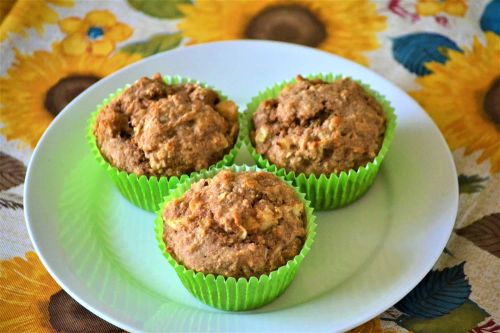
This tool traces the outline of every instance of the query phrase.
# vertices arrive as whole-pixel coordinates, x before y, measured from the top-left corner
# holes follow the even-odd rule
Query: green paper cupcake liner
[[[303,173],[290,172],[273,164],[255,150],[249,135],[253,127],[252,117],[261,102],[267,99],[276,98],[285,86],[297,81],[293,79],[276,84],[262,91],[248,103],[242,118],[240,136],[258,166],[276,174],[290,181],[304,193],[315,209],[320,210],[325,210],[339,208],[349,204],[361,197],[372,185],[393,139],[396,125],[396,117],[395,112],[390,103],[380,94],[362,82],[354,80],[359,84],[382,105],[383,109],[387,116],[386,129],[382,146],[378,154],[372,162],[360,167],[356,170],[352,169],[347,172],[343,171],[339,174],[323,174],[318,177],[314,173],[308,176]],[[307,75],[307,79],[320,79],[327,82],[331,82],[344,78],[340,75],[324,74]]]
[[[159,178],[155,176],[148,177],[144,175],[138,175],[119,170],[107,162],[98,149],[93,131],[98,113],[109,103],[115,98],[122,94],[130,85],[124,87],[111,94],[98,105],[96,111],[93,112],[88,122],[87,133],[87,139],[93,154],[98,162],[108,173],[122,195],[124,197],[134,205],[148,211],[154,212],[158,210],[159,205],[170,190],[173,189],[180,183],[199,173],[200,171],[178,177],[174,176],[170,177],[163,176]],[[232,149],[219,161],[215,164],[210,166],[209,168],[219,167],[232,165],[241,145],[241,136],[239,136]],[[174,76],[163,76],[164,81],[168,84],[173,84],[196,83],[212,89],[217,92],[222,100],[227,100],[227,97],[217,90],[201,82],[186,77]],[[241,119],[239,119],[239,125],[241,130]],[[241,118],[241,113],[238,117]]]
[[[247,279],[243,278],[236,279],[232,277],[216,276],[193,271],[178,263],[166,250],[166,246],[163,240],[164,223],[162,217],[162,213],[166,204],[172,200],[180,197],[190,188],[191,184],[202,178],[210,178],[217,174],[223,168],[215,168],[208,171],[201,172],[180,185],[167,196],[158,213],[155,223],[155,232],[159,247],[166,259],[172,266],[183,284],[194,296],[207,305],[227,311],[242,311],[257,308],[269,303],[281,295],[290,284],[294,278],[298,268],[309,251],[316,235],[316,224],[312,209],[302,193],[295,187],[296,192],[304,203],[307,223],[307,236],[303,247],[299,254],[282,266],[267,275]],[[234,165],[228,168],[236,172],[249,171],[266,171],[254,166],[240,166]],[[290,182],[280,177],[289,185],[293,186]]]

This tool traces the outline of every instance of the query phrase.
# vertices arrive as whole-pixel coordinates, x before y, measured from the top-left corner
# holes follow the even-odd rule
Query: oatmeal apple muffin
[[[321,175],[356,169],[373,160],[380,150],[384,137],[386,125],[386,116],[381,105],[358,84],[351,79],[347,78],[328,83],[318,79],[309,80],[297,75],[295,84],[285,87],[276,99],[264,100],[252,117],[253,129],[249,135],[256,151],[278,167],[298,173]]]
[[[238,135],[238,112],[235,103],[231,101],[221,101],[221,97],[214,91],[196,84],[167,85],[159,74],[155,74],[152,78],[142,77],[101,110],[97,117],[93,132],[96,138],[96,143],[103,157],[112,165],[120,170],[139,175],[154,176],[178,176],[207,168],[223,158],[234,146]]]
[[[293,188],[271,173],[250,171],[244,172],[234,172],[230,170],[223,170],[212,178],[199,180],[180,198],[171,201],[166,205],[162,214],[164,225],[163,238],[169,254],[180,264],[197,272],[237,278],[241,277],[248,278],[267,274],[284,265],[301,251],[306,237],[304,205]]]

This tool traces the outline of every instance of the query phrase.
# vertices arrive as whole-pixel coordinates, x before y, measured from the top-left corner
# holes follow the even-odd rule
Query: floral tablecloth
[[[355,61],[378,72],[404,89],[423,106],[439,127],[452,150],[459,176],[460,206],[454,230],[446,248],[435,267],[417,287],[394,307],[358,328],[353,332],[500,332],[500,0],[385,0],[279,1],[202,1],[172,0],[168,1],[138,0],[118,1],[34,0],[0,0],[0,332],[111,332],[120,330],[90,313],[69,297],[50,277],[33,251],[24,223],[22,193],[26,167],[34,147],[47,126],[65,105],[91,84],[126,65],[153,54],[186,45],[221,40],[248,38],[281,40],[316,47]]]

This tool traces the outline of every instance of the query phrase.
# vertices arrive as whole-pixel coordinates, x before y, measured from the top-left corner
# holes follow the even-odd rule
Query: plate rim
[[[62,289],[81,305],[94,314],[114,325],[125,330],[133,332],[139,330],[112,317],[105,312],[98,309],[93,305],[83,299],[69,288],[64,281],[60,279],[39,247],[36,241],[37,237],[31,227],[29,207],[30,207],[29,190],[33,171],[32,162],[36,157],[41,149],[43,141],[58,124],[61,117],[72,109],[75,104],[79,103],[80,99],[89,93],[89,88],[96,89],[107,81],[124,72],[157,58],[161,58],[164,54],[169,53],[185,52],[186,48],[190,50],[227,44],[242,44],[258,46],[264,44],[304,49],[310,52],[322,53],[327,56],[347,61],[352,65],[369,72],[379,79],[389,84],[392,88],[413,101],[421,111],[423,116],[435,127],[442,145],[448,148],[446,158],[452,178],[457,179],[457,173],[452,153],[443,135],[431,117],[414,99],[398,86],[371,69],[360,65],[350,60],[328,52],[314,48],[291,43],[262,40],[227,40],[179,47],[175,49],[155,54],[124,67],[102,79],[87,89],[69,103],[52,121],[42,135],[32,153],[27,169],[23,192],[24,217],[29,236],[34,249],[45,268]],[[425,270],[409,283],[406,284],[405,291],[402,295],[395,297],[391,305],[375,306],[364,314],[358,316],[356,322],[342,329],[348,330],[354,328],[374,318],[395,304],[409,293],[427,274],[433,267],[441,255],[452,233],[458,211],[459,198],[458,183],[454,181],[452,191],[454,195],[451,209],[454,213],[451,221],[446,232],[447,236],[439,246],[434,248],[440,249],[425,266]]]

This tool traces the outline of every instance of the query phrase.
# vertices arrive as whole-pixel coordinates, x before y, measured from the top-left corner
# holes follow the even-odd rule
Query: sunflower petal
[[[106,38],[108,38],[115,42],[122,41],[127,39],[132,35],[133,31],[128,25],[121,23],[118,22],[110,28],[105,32]]]
[[[48,2],[55,5],[63,7],[69,7],[73,6],[74,2],[74,0],[50,0],[46,1]]]
[[[440,3],[436,2],[432,2],[420,1],[416,6],[416,13],[422,16],[428,16],[435,15],[442,11],[443,7],[444,6]]]
[[[90,12],[86,15],[85,20],[86,21],[91,25],[106,27],[112,26],[116,23],[116,19],[114,14],[108,10],[95,10]]]
[[[446,2],[444,5],[444,11],[451,15],[458,16],[464,16],[467,10],[467,5],[466,3],[458,2]]]
[[[115,47],[114,43],[108,40],[100,40],[92,43],[91,49],[92,54],[100,56],[105,56],[112,52],[113,51]]]
[[[69,17],[59,21],[58,24],[60,28],[64,33],[69,34],[73,33],[77,31],[82,27],[83,23],[81,19],[77,17]]]
[[[70,35],[61,42],[62,49],[65,54],[70,55],[80,55],[85,51],[88,46],[90,42],[86,37],[85,34],[77,32]]]

